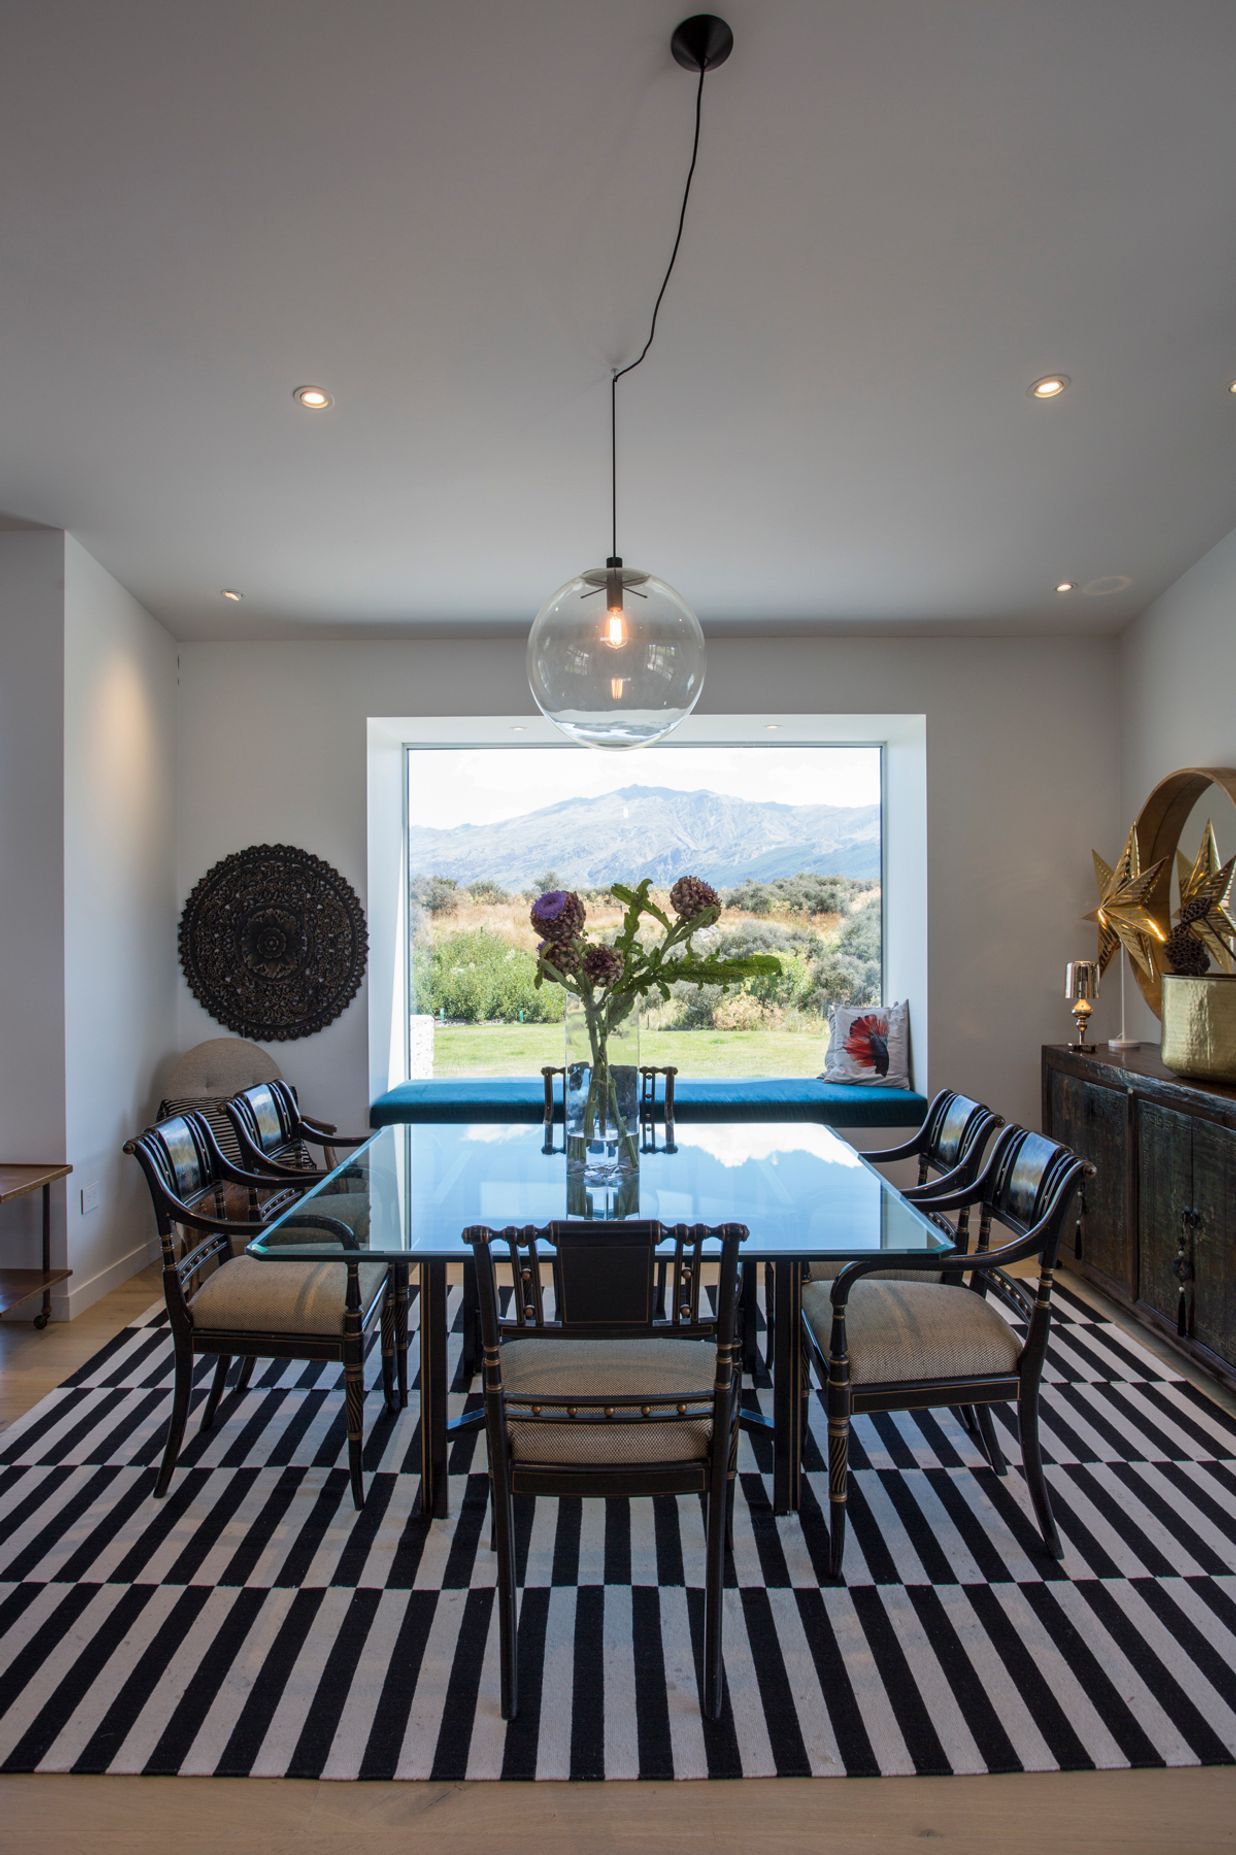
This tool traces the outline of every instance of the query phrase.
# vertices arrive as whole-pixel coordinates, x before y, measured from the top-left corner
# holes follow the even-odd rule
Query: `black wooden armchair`
[[[834,1280],[807,1282],[802,1293],[806,1357],[827,1389],[830,1492],[830,1571],[841,1577],[846,1527],[849,1433],[852,1416],[863,1412],[950,1406],[985,1411],[995,1403],[1016,1402],[1027,1486],[1047,1552],[1057,1559],[1062,1553],[1043,1473],[1038,1428],[1041,1375],[1049,1337],[1051,1290],[1061,1238],[1082,1179],[1094,1169],[1068,1149],[1014,1125],[1001,1131],[982,1175],[971,1185],[934,1197],[932,1208],[944,1212],[979,1208],[979,1227],[973,1252],[961,1243],[954,1254],[904,1258],[896,1279],[880,1279],[878,1258],[844,1265]],[[1037,1292],[1007,1272],[1011,1264],[1038,1258]],[[997,1299],[1026,1327],[1024,1338],[996,1309]],[[1010,1239],[991,1248],[992,1229],[999,1224]],[[997,1451],[992,1467],[1005,1472]]]
[[[126,1144],[124,1151],[138,1158],[151,1193],[162,1252],[164,1289],[175,1356],[173,1404],[155,1495],[165,1495],[179,1454],[190,1404],[195,1357],[206,1355],[216,1358],[215,1374],[202,1416],[203,1430],[213,1425],[233,1358],[241,1360],[234,1392],[245,1391],[258,1358],[338,1360],[344,1367],[350,1483],[356,1507],[363,1506],[363,1363],[365,1338],[376,1319],[381,1318],[383,1385],[388,1408],[396,1408],[394,1367],[398,1327],[392,1281],[385,1264],[366,1260],[351,1220],[328,1212],[343,1209],[342,1200],[324,1199],[298,1218],[296,1228],[320,1228],[356,1252],[344,1262],[260,1261],[236,1250],[260,1232],[319,1175],[302,1173],[300,1189],[270,1175],[234,1166],[222,1153],[205,1118],[193,1111],[160,1121]],[[227,1191],[239,1186],[248,1194],[249,1217],[227,1216]],[[184,1252],[178,1252],[177,1230],[186,1232]],[[401,1378],[406,1381],[406,1320]]]
[[[518,1679],[513,1498],[518,1494],[632,1499],[657,1494],[704,1495],[707,1511],[703,1712],[716,1720],[722,1703],[722,1608],[725,1556],[731,1530],[741,1376],[736,1343],[738,1257],[747,1230],[739,1225],[663,1227],[651,1221],[465,1230],[475,1255],[484,1359],[484,1399],[498,1572],[502,1716],[510,1720],[518,1710]],[[715,1318],[701,1299],[702,1246],[711,1238],[721,1241]],[[673,1242],[671,1307],[667,1318],[659,1314],[655,1281],[657,1245]],[[495,1246],[509,1258],[513,1290],[509,1318],[501,1318]],[[554,1285],[553,1313],[545,1305],[545,1273]]]
[[[361,1145],[373,1132],[355,1136],[341,1135],[333,1125],[304,1115],[292,1086],[280,1079],[255,1085],[233,1095],[223,1106],[235,1133],[243,1162],[252,1168],[283,1172],[299,1178],[307,1171],[331,1170],[336,1163],[335,1148]],[[312,1149],[322,1149],[320,1158]]]
[[[951,1090],[940,1090],[933,1099],[920,1126],[909,1140],[895,1147],[865,1152],[867,1161],[880,1166],[907,1159],[917,1159],[917,1184],[904,1188],[902,1196],[926,1206],[938,1193],[964,1189],[977,1177],[992,1134],[1004,1124],[1002,1118],[977,1100]],[[963,1240],[966,1233],[968,1206],[960,1208],[954,1229]]]
[[[863,1158],[877,1166],[917,1157],[917,1184],[904,1188],[900,1194],[926,1211],[956,1240],[965,1242],[969,1209],[963,1208],[953,1223],[948,1221],[944,1212],[933,1209],[934,1193],[967,1187],[977,1178],[991,1135],[1004,1121],[983,1104],[951,1090],[942,1090],[933,1098],[923,1122],[910,1139],[895,1147],[864,1152]],[[772,1370],[772,1336],[774,1316],[774,1272],[770,1264],[765,1266],[765,1299],[768,1318],[767,1367]],[[806,1280],[833,1280],[842,1265],[836,1262],[816,1261],[805,1266]],[[978,1429],[985,1446],[996,1447],[989,1418],[962,1413],[968,1428]],[[877,1272],[883,1279],[898,1279],[897,1268],[882,1268]],[[744,1356],[749,1364],[749,1345]]]
[[[675,1097],[675,1080],[678,1073],[677,1065],[641,1065],[639,1072],[639,1119],[642,1150],[651,1150],[655,1145],[657,1125],[664,1127],[664,1150],[674,1151]],[[554,1152],[554,1126],[565,1118],[566,1083],[566,1066],[543,1065],[541,1070],[544,1092],[543,1126],[545,1152]],[[658,1082],[661,1086],[661,1096],[658,1100]]]

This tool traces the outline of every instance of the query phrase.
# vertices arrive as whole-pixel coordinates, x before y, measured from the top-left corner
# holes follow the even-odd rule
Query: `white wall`
[[[68,1160],[74,1175],[54,1190],[53,1261],[74,1274],[52,1297],[57,1319],[77,1311],[128,1277],[152,1252],[153,1222],[138,1168],[121,1154],[122,1143],[151,1115],[155,1069],[175,1043],[176,982],[174,852],[176,665],[174,641],[77,543],[59,531],[0,532],[0,1137],[0,1156],[15,1160]],[[32,1265],[37,1259],[37,1200],[5,1206],[0,1227],[0,1255]],[[83,1217],[81,1187],[98,1185],[99,1207]]]
[[[63,931],[64,908],[62,843],[64,786],[62,690],[64,663],[63,605],[64,535],[57,530],[0,532],[0,1099],[0,1157],[13,1162],[62,1161],[65,1154]],[[39,1203],[32,1198],[11,1203],[0,1211],[0,1257],[17,1266],[36,1266],[39,1259]],[[53,1261],[63,1257],[65,1185],[53,1188]]]
[[[1119,825],[1118,644],[1107,641],[935,640],[727,640],[712,644],[702,712],[719,714],[898,713],[926,715],[928,890],[931,1086],[953,1083],[984,1096],[1005,1114],[1038,1121],[1039,1046],[1069,1034],[1062,990],[1064,962],[1089,947],[1090,847],[1110,840]],[[181,645],[177,903],[219,857],[257,842],[293,842],[335,864],[367,901],[366,724],[371,716],[528,714],[522,642]],[[311,1110],[344,1123],[363,1123],[369,1099],[365,994],[316,1038],[273,1048]],[[221,1032],[181,984],[178,1022],[181,1047]],[[1086,691],[1084,723],[1075,724],[1077,689]]]
[[[148,1193],[135,1162],[120,1151],[125,1140],[149,1120],[157,1103],[155,1076],[176,1044],[175,734],[177,649],[169,634],[72,537],[65,537],[64,830],[66,1085],[67,1149],[75,1168],[67,1201],[68,1245],[74,1276],[68,1290],[73,1312],[129,1277],[151,1253],[153,1225]],[[83,1215],[81,1189],[99,1187],[99,1208]]]
[[[1122,783],[1122,831],[1111,841],[1117,846],[1150,791],[1168,774],[1182,766],[1236,767],[1236,532],[1231,533],[1184,574],[1128,629],[1122,640],[1122,708],[1125,726]],[[1158,1026],[1132,984],[1128,993],[1137,1003],[1130,1012],[1134,1033],[1158,1042]],[[1229,839],[1233,836],[1230,803],[1219,793],[1214,804],[1216,829]],[[1191,834],[1185,840],[1190,855],[1197,846]]]

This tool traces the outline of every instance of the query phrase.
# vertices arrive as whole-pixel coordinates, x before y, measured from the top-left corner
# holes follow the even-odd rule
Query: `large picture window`
[[[527,919],[532,900],[547,888],[574,889],[587,905],[589,931],[607,939],[622,914],[608,887],[648,877],[663,895],[683,873],[701,876],[720,891],[726,912],[705,938],[724,952],[772,951],[781,959],[782,973],[727,992],[680,986],[667,1002],[644,1003],[640,1055],[649,1063],[672,1061],[691,1075],[809,1075],[822,1069],[829,1005],[877,1002],[882,988],[882,755],[879,746],[680,746],[619,756],[547,747],[408,748],[407,767],[410,1072],[413,1076],[528,1075],[562,1059],[562,992],[555,986],[534,987],[536,935]]]

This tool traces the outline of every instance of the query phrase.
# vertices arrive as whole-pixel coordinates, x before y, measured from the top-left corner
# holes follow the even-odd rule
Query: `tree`
[[[563,885],[557,873],[551,869],[532,878],[532,887],[535,894],[540,895],[561,889]]]

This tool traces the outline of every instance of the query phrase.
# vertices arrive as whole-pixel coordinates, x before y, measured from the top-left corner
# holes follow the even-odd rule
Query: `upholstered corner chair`
[[[515,1495],[633,1498],[663,1494],[702,1494],[706,1504],[703,1713],[715,1721],[723,1704],[722,1607],[726,1550],[731,1541],[741,1375],[736,1343],[738,1251],[748,1232],[740,1225],[673,1227],[633,1221],[464,1231],[476,1262],[484,1368],[484,1401],[498,1579],[502,1716],[513,1719],[518,1709],[517,1590],[513,1503]],[[704,1244],[720,1241],[715,1317],[700,1296]],[[658,1245],[670,1241],[671,1307],[667,1318],[660,1314],[655,1282]],[[512,1282],[510,1314],[500,1315],[497,1265],[509,1263]],[[545,1273],[553,1283],[553,1313],[546,1312]]]
[[[195,1358],[210,1355],[217,1363],[202,1415],[202,1429],[213,1426],[233,1359],[240,1360],[234,1393],[246,1390],[258,1358],[338,1361],[344,1368],[349,1474],[354,1505],[363,1506],[363,1369],[366,1338],[376,1320],[381,1319],[383,1388],[388,1409],[398,1409],[395,1380],[399,1334],[404,1334],[398,1363],[401,1394],[406,1396],[406,1309],[401,1323],[395,1301],[403,1288],[384,1263],[368,1261],[341,1198],[327,1198],[298,1217],[294,1230],[321,1229],[353,1251],[344,1261],[257,1260],[243,1253],[243,1245],[292,1205],[319,1174],[301,1174],[301,1185],[233,1165],[222,1152],[205,1117],[192,1111],[157,1122],[124,1146],[137,1159],[151,1191],[162,1254],[164,1290],[174,1350],[173,1402],[164,1453],[155,1488],[156,1498],[167,1493],[182,1443],[192,1395]],[[248,1217],[226,1216],[225,1193],[230,1186],[248,1194]]]
[[[221,1037],[203,1041],[177,1057],[166,1075],[157,1114],[159,1121],[191,1110],[205,1116],[223,1153],[236,1165],[242,1164],[242,1154],[225,1105],[229,1098],[253,1085],[281,1079],[281,1070],[272,1056],[258,1045],[238,1037]]]
[[[1027,1487],[1047,1554],[1059,1559],[1061,1548],[1042,1466],[1038,1429],[1041,1376],[1049,1338],[1052,1285],[1061,1239],[1082,1181],[1094,1169],[1070,1150],[1015,1125],[1001,1131],[981,1176],[969,1186],[934,1195],[933,1211],[980,1210],[975,1248],[905,1259],[895,1278],[881,1275],[878,1259],[845,1264],[833,1280],[810,1281],[802,1289],[802,1315],[806,1358],[826,1388],[829,1446],[831,1575],[841,1578],[846,1529],[849,1437],[852,1416],[865,1412],[952,1407],[987,1416],[981,1439],[996,1474],[1006,1470],[987,1414],[995,1403],[1016,1403]],[[1038,1263],[1037,1291],[1008,1273],[1010,1266],[1035,1258]],[[994,1227],[1000,1226],[1009,1239],[991,1247]],[[1005,1306],[1016,1324],[1010,1324],[995,1303]]]

